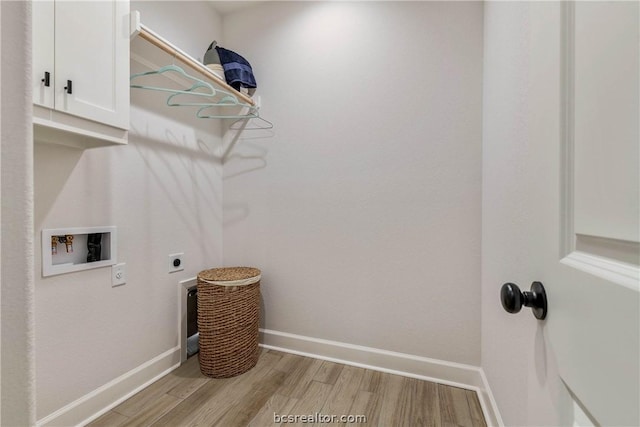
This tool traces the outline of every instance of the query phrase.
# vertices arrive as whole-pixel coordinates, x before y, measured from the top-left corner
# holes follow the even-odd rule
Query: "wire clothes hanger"
[[[237,105],[237,99],[230,94],[220,90],[216,90],[212,85],[188,74],[181,68],[175,65],[167,65],[159,69],[135,74],[130,77],[130,82],[145,76],[169,73],[176,73],[194,82],[191,87],[184,89],[179,89],[138,84],[130,84],[130,87],[135,88],[165,92],[171,94],[166,100],[167,105],[172,107],[181,106],[197,106],[205,108],[220,105]],[[202,102],[179,102],[174,99],[178,96],[182,96],[197,97],[203,100]],[[216,102],[211,99],[220,94],[224,96]],[[203,89],[205,91],[197,91]]]
[[[274,125],[272,122],[259,116],[251,118],[240,118],[234,121],[229,127],[229,129],[234,130],[250,131],[251,130],[266,130],[273,129]],[[242,123],[247,121],[250,123],[244,124]],[[261,126],[255,124],[257,123],[263,124]]]
[[[259,115],[256,107],[250,106],[240,103],[219,103],[217,104],[212,104],[204,106],[197,111],[196,116],[203,119],[236,119],[240,120],[245,119],[253,119],[259,117]],[[207,110],[214,107],[239,107],[237,106],[243,107],[248,109],[247,113],[241,114],[228,114],[224,113],[220,114],[207,114],[206,111]]]
[[[166,104],[172,107],[186,106],[191,107],[200,107],[196,113],[196,117],[204,119],[236,119],[231,125],[231,130],[272,129],[274,124],[259,116],[258,107],[239,101],[235,95],[227,91],[215,88],[209,83],[192,76],[175,64],[171,64],[158,69],[134,74],[130,76],[130,87],[169,93]],[[175,73],[193,82],[190,88],[178,89],[138,84],[132,83],[136,80],[146,76],[157,75],[166,73]],[[216,107],[240,107],[246,109],[246,113],[242,114],[225,113],[219,114],[207,113],[207,110]],[[250,119],[257,119],[267,125],[259,127],[248,127],[244,124],[235,125]],[[188,101],[179,101],[182,96],[196,97],[196,100]]]
[[[235,121],[230,124],[229,129],[234,130],[264,130],[273,129],[274,124],[268,120],[260,116],[258,107],[246,105],[241,103],[235,104],[222,104],[204,106],[197,111],[196,115],[198,118],[209,119],[235,119]],[[232,115],[218,114],[214,115],[205,113],[206,110],[212,107],[224,107],[226,106],[242,106],[248,109],[247,114],[238,114]]]
[[[203,119],[235,119],[229,126],[229,130],[238,130],[242,131],[257,130],[264,130],[273,129],[274,124],[268,120],[260,116],[258,107],[240,103],[224,103],[214,104],[204,106],[197,111],[196,116]],[[231,106],[240,106],[248,109],[247,113],[243,114],[207,114],[206,110],[213,107],[228,107]],[[261,123],[258,125],[255,123]]]
[[[197,92],[191,93],[187,90],[186,92],[176,93],[173,94],[168,97],[166,102],[168,106],[187,106],[208,107],[224,105],[240,105],[232,95],[226,95],[223,91],[217,90],[215,95],[201,94]],[[174,98],[182,96],[190,96],[188,95],[203,96],[205,100],[202,102],[189,102],[174,100]],[[218,96],[219,95],[223,95],[221,99],[217,100],[211,99]],[[212,100],[206,102],[207,97]]]
[[[166,92],[171,94],[167,99],[167,106],[193,106],[202,107],[199,112],[203,109],[220,106],[234,106],[249,107],[251,112],[256,108],[240,102],[232,93],[219,89],[216,90],[211,84],[188,74],[180,67],[172,64],[160,68],[160,69],[133,74],[130,78],[130,82],[145,76],[155,75],[169,73],[176,73],[194,82],[191,87],[184,89],[179,89],[138,84],[130,84],[130,87],[134,88]],[[198,114],[198,118],[236,118],[253,117],[253,114],[243,115],[211,115],[201,116]],[[203,100],[200,102],[180,102],[175,99],[179,96],[193,96],[198,97]],[[197,91],[202,88],[206,91]],[[212,99],[221,96],[221,99]]]
[[[262,130],[273,129],[273,123],[261,117],[259,113],[259,106],[252,106],[244,103],[238,102],[236,97],[227,93],[230,96],[223,98],[218,104],[205,105],[197,111],[196,116],[203,119],[235,119],[228,128],[232,130]],[[210,108],[215,107],[227,107],[229,106],[240,106],[246,108],[247,112],[244,114],[206,114],[205,111]],[[261,125],[255,125],[256,122],[263,124]]]
[[[210,84],[202,80],[188,74],[181,68],[173,64],[162,67],[157,70],[153,70],[134,74],[130,76],[130,87],[134,88],[152,90],[156,91],[172,93],[172,97],[178,94],[186,94],[194,96],[209,97],[215,96],[217,92],[215,88]],[[133,81],[142,77],[153,75],[164,74],[166,73],[176,73],[193,82],[192,86],[187,89],[177,89],[137,84],[133,84]],[[203,88],[207,90],[206,92],[196,92],[198,88]]]
[[[167,102],[167,106],[196,106],[206,108],[220,106],[241,106],[252,107],[247,104],[242,103],[238,101],[237,97],[230,93],[221,89],[217,89],[213,95],[204,94],[206,100],[207,96],[210,100],[201,102],[183,102],[174,101],[174,98],[183,95],[191,95],[187,90],[187,93],[182,92],[173,94],[168,97]],[[192,94],[198,96],[204,96],[197,92]],[[218,99],[213,99],[213,98],[221,97]]]

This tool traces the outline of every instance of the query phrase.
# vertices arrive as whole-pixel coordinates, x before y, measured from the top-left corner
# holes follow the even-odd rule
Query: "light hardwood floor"
[[[116,407],[90,424],[91,427],[148,426],[254,426],[258,427],[280,425],[274,422],[274,416],[322,414],[321,416],[366,415],[366,423],[359,423],[365,426],[486,426],[476,393],[467,390],[370,370],[269,350],[261,353],[258,365],[248,372],[230,379],[210,379],[200,373],[197,357],[190,358],[185,364]],[[326,426],[345,425],[338,422],[313,424]]]

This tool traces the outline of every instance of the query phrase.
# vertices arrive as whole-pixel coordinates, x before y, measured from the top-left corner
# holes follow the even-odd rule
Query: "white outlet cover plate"
[[[120,286],[126,284],[126,263],[120,263],[112,266],[112,287]]]
[[[175,253],[169,255],[168,272],[171,273],[181,271],[185,270],[184,269],[184,253]],[[180,261],[180,265],[176,267],[173,262],[177,259],[181,260]]]

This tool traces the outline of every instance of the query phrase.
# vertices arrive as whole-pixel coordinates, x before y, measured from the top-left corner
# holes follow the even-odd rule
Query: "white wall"
[[[222,261],[222,192],[221,163],[211,154],[220,144],[220,127],[215,121],[196,120],[191,113],[167,108],[160,95],[132,90],[131,128],[128,146],[102,148],[82,151],[54,145],[35,144],[36,322],[37,414],[40,419],[179,344],[178,336],[179,314],[178,281],[195,276],[199,270],[220,265]],[[111,268],[106,268],[42,278],[40,260],[40,231],[51,227],[114,225],[118,227],[118,261],[127,263],[127,285],[111,288]],[[132,9],[141,9],[143,22],[193,55],[201,57],[211,40],[221,35],[220,17],[206,2],[132,2]],[[185,271],[168,275],[168,253],[185,252]]]
[[[140,10],[142,23],[198,60],[202,60],[205,52],[211,41],[216,40],[220,41],[222,37],[222,18],[208,1],[178,1],[131,0],[130,4],[131,10]]]
[[[2,326],[0,332],[1,386],[0,425],[13,426],[33,425],[35,419],[34,388],[33,273],[33,163],[31,112],[31,8],[29,2],[0,2],[0,9],[2,20],[0,27],[1,75],[1,160],[1,250],[1,289],[2,301],[0,322]]]
[[[480,236],[482,49],[483,3],[405,2],[271,2],[224,16],[224,46],[244,55],[253,65],[263,103],[263,116],[275,123],[274,137],[258,138],[266,133],[255,132],[240,142],[224,169],[224,264],[257,266],[263,270],[264,328],[475,365],[480,363]]]

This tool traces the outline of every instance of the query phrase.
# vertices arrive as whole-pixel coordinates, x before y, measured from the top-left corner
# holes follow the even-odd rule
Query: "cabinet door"
[[[33,103],[50,108],[54,108],[54,4],[52,0],[48,1],[36,1],[32,2],[32,11],[33,63],[32,67],[33,77]],[[45,73],[48,73],[48,82],[43,81],[45,78]]]
[[[55,109],[71,114],[124,129],[129,128],[129,40],[128,23],[129,1],[55,1],[55,66],[56,70],[55,87]],[[67,89],[71,81],[71,90]]]

